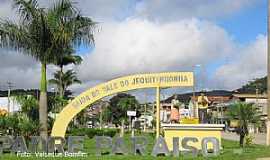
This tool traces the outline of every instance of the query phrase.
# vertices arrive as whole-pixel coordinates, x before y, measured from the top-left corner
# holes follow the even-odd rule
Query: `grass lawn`
[[[56,160],[61,159],[70,160],[74,159],[87,160],[122,160],[126,159],[131,160],[147,160],[158,159],[162,160],[181,159],[191,159],[189,160],[196,159],[201,160],[205,159],[224,160],[250,160],[255,159],[261,157],[270,157],[270,147],[267,147],[259,145],[253,145],[249,147],[242,150],[239,147],[239,146],[238,142],[223,140],[222,141],[223,150],[221,152],[219,156],[210,158],[205,158],[200,155],[196,158],[194,158],[190,156],[184,156],[186,157],[181,156],[178,158],[173,158],[172,156],[168,157],[161,157],[155,158],[150,155],[152,150],[152,148],[154,145],[154,137],[148,134],[143,136],[147,136],[149,140],[147,149],[148,151],[148,155],[146,156],[135,156],[131,155],[123,156],[124,155],[112,156],[105,155],[99,157],[95,156],[95,140],[93,139],[87,139],[85,142],[85,147],[84,145],[85,150],[88,154],[88,156],[86,157],[74,158],[46,158],[28,157],[26,158],[18,157],[15,155],[3,154],[5,155],[0,156],[0,159],[7,160],[19,160],[23,159],[28,160],[43,159],[52,160],[50,159]],[[126,146],[130,146],[129,136],[125,136],[126,142]]]

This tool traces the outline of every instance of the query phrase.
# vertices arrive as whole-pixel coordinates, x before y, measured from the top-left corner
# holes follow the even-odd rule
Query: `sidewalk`
[[[253,143],[262,145],[266,145],[266,134],[262,133],[259,133],[255,134],[251,134],[254,138]],[[239,141],[239,135],[235,134],[237,133],[222,132],[222,138],[229,140],[238,141]]]

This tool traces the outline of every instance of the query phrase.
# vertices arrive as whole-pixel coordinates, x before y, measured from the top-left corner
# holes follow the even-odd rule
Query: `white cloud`
[[[11,0],[0,0],[0,19],[7,19],[5,18],[14,19],[12,20],[16,19],[16,15],[14,14],[17,13],[13,10],[12,9],[12,5]]]
[[[239,50],[239,53],[235,52],[235,58],[233,61],[218,68],[214,76],[214,79],[217,86],[215,87],[223,87],[229,89],[235,89],[239,88],[246,83],[251,80],[262,77],[266,75],[267,65],[267,41],[266,36],[260,35],[259,35],[255,41]]]
[[[92,17],[96,21],[101,22],[105,21],[118,19],[122,19],[126,16],[128,16],[133,3],[134,3],[134,0],[82,0],[75,0],[74,3],[77,8],[80,9],[83,14],[83,15]],[[7,18],[14,20],[18,19],[17,15],[15,14],[16,10],[12,9],[13,0],[0,0],[0,18],[6,19]],[[57,0],[38,0],[40,7],[45,7],[52,6],[53,3],[59,1]]]
[[[134,73],[166,71],[176,71],[191,70],[191,66],[195,64],[207,64],[231,55],[237,53],[236,60],[219,68],[215,74],[215,79],[210,82],[211,86],[231,88],[237,87],[250,79],[264,75],[266,70],[266,40],[264,36],[258,37],[256,41],[240,49],[238,44],[230,38],[234,35],[229,35],[224,29],[210,22],[208,18],[214,18],[234,13],[244,8],[247,8],[261,2],[257,0],[206,0],[202,1],[192,0],[156,0],[140,1],[137,5],[135,0],[77,0],[77,7],[82,10],[83,14],[94,18],[94,20],[102,22],[100,25],[102,29],[96,36],[96,47],[93,52],[86,55],[83,63],[78,69],[79,77],[84,81],[83,85],[76,85],[72,87],[78,93],[100,82],[116,77]],[[0,62],[0,85],[8,80],[14,82],[17,88],[39,88],[40,68],[39,64],[29,57],[14,53],[8,53],[4,50],[0,50],[1,57]],[[11,0],[0,0],[0,18],[5,18],[16,19],[15,12],[11,10]],[[41,0],[42,5],[47,6],[53,1]],[[48,76],[50,77],[55,68],[49,67]],[[201,20],[193,17],[205,18],[209,21]]]
[[[163,21],[174,20],[179,20],[179,19],[196,17],[205,18],[214,18],[228,15],[253,6],[263,2],[259,0],[196,0],[146,0],[148,1],[140,0],[141,1],[135,0],[75,0],[74,2],[84,15],[92,17],[95,21],[102,22],[114,20],[121,20],[127,17],[133,17],[146,18]],[[11,9],[12,0],[0,0],[0,17],[15,19],[15,11]],[[42,7],[46,7],[51,5],[58,0],[38,0]]]
[[[133,4],[135,0],[89,0],[77,0],[77,6],[80,10],[81,8],[82,13],[87,16],[93,17],[95,21],[102,22],[113,20],[120,20],[127,16],[129,16],[130,13],[129,13],[133,6],[131,5]]]
[[[143,1],[143,0],[136,4],[135,15],[141,17],[146,17],[151,19],[164,21],[173,20],[179,20],[179,19],[196,17],[205,18],[215,18],[228,15],[239,11],[242,9],[247,8],[261,3],[264,1],[254,0],[199,0],[151,0]]]
[[[0,53],[1,57],[0,62],[0,84],[1,88],[0,89],[7,89],[7,81],[12,82],[15,88],[39,88],[40,76],[41,71],[40,73],[41,68],[39,63],[31,57],[14,51],[8,51],[4,49],[0,49]],[[48,78],[52,78],[52,73],[55,71],[56,67],[51,65],[47,67]]]
[[[170,70],[178,71],[191,70],[191,66],[195,64],[205,64],[229,54],[233,51],[234,46],[230,37],[223,29],[210,22],[194,19],[162,24],[140,19],[132,19],[119,23],[114,23],[104,24],[101,32],[96,35],[96,45],[93,53],[87,55],[84,59],[83,63],[79,68],[79,74],[81,79],[85,81],[98,80],[105,80],[122,75],[145,72],[172,71]]]

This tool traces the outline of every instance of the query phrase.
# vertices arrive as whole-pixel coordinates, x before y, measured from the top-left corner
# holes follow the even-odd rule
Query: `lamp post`
[[[144,111],[144,132],[146,132],[146,126],[147,128],[146,124],[147,120],[146,116],[147,108],[147,94],[145,91],[145,98]]]
[[[157,87],[156,90],[156,139],[158,139],[160,134],[160,87]]]
[[[195,64],[197,65],[193,65],[192,68],[194,76],[193,89],[193,112],[194,118],[197,118],[198,117],[197,110],[195,102],[196,94],[195,96],[196,88],[196,84],[195,71],[196,67],[201,67],[201,65],[199,64]]]
[[[52,107],[53,107],[51,112],[52,112],[54,120],[56,119],[56,114],[55,107],[56,109],[55,105],[52,105]],[[52,93],[53,91],[54,97],[56,95],[55,88],[51,88]]]
[[[100,123],[100,129],[101,131],[103,124],[102,126],[103,121],[102,116],[103,118],[103,104],[101,102],[100,111],[100,115],[99,119]]]

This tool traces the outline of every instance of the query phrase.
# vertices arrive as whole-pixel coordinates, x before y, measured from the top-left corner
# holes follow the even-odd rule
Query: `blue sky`
[[[227,15],[223,17],[219,17],[212,20],[213,21],[218,25],[225,29],[228,33],[232,35],[234,40],[243,45],[248,43],[254,40],[260,34],[266,35],[267,29],[267,0],[261,0],[261,2],[256,4],[255,6],[250,6],[245,9],[243,9],[232,14]],[[134,11],[134,6],[138,3],[142,1],[143,0],[133,0],[129,2],[129,4],[128,8],[123,8],[123,10],[114,17],[119,22],[124,20],[130,16],[131,16]],[[91,47],[87,48],[82,46],[82,47],[77,49],[77,52],[82,55],[90,52],[94,49]],[[209,70],[210,72],[216,68],[220,65],[225,63],[225,59],[221,60],[217,62],[212,64],[209,64]],[[226,61],[230,61],[230,59],[227,59]]]
[[[217,20],[217,23],[221,26],[225,28],[230,34],[234,35],[235,40],[241,43],[247,43],[255,39],[258,35],[259,34],[266,34],[267,30],[267,0],[261,0],[262,2],[252,7],[247,8],[240,11],[227,17],[222,18],[221,20]]]
[[[138,73],[173,71],[191,71],[193,66],[200,63],[203,67],[197,69],[196,71],[198,78],[203,79],[201,75],[206,72],[204,82],[199,82],[198,86],[203,86],[209,89],[234,89],[257,77],[265,76],[266,70],[266,34],[267,0],[148,0],[77,0],[77,7],[81,10],[83,15],[88,16],[99,22],[98,31],[94,34],[96,41],[95,47],[86,48],[81,47],[75,51],[84,57],[82,65],[73,68],[78,72],[79,79],[83,81],[83,85],[75,85],[72,89],[77,93],[106,80],[129,74]],[[6,50],[0,50],[3,55],[0,61],[0,84],[11,80],[18,88],[37,88],[39,85],[39,64],[29,57],[22,55],[7,54]],[[0,18],[17,20],[15,12],[11,9],[11,0],[0,0]],[[44,0],[39,0],[40,3],[46,7],[52,4],[52,1]],[[56,68],[54,67],[48,67],[48,77],[51,77]]]
[[[249,8],[240,10],[240,11],[230,15],[224,17],[220,19],[215,20],[217,24],[224,28],[229,34],[233,36],[234,41],[238,42],[241,45],[245,45],[255,40],[258,35],[263,34],[261,35],[266,35],[267,33],[267,0],[261,0],[263,1],[254,6],[250,7]],[[210,63],[207,66],[207,71],[211,76],[215,76],[213,74],[217,68],[234,60],[231,56],[230,58],[226,58],[217,60],[216,62]]]
[[[243,46],[247,45],[255,40],[260,35],[266,35],[267,27],[267,0],[263,0],[254,4],[256,5],[246,7],[234,12],[233,13],[214,17],[199,17],[199,19],[204,20],[210,21],[210,22],[214,23],[222,28],[231,36],[232,40],[239,46]],[[215,73],[218,68],[222,66],[230,63],[235,61],[234,56],[229,56],[223,58],[217,59],[201,66],[200,68],[196,68],[196,76],[201,79],[203,79],[201,75],[207,73],[211,80],[215,75]],[[127,8],[125,8],[120,12],[114,17],[116,21],[120,22],[125,20],[125,19],[133,16],[134,8],[138,3],[145,2],[141,0],[136,1],[132,0],[129,4]],[[95,48],[88,48],[82,47],[77,51],[82,55],[91,53]],[[198,87],[207,86],[206,82],[204,82],[208,80],[203,80],[197,83]],[[224,86],[220,86],[221,89]]]

